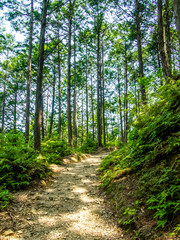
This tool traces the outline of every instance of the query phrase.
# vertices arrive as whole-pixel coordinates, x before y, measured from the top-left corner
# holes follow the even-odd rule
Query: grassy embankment
[[[134,122],[129,138],[128,144],[111,154],[103,160],[100,167],[102,186],[106,191],[110,201],[119,220],[119,224],[132,233],[131,239],[156,239],[159,234],[167,231],[174,232],[172,235],[177,234],[180,229],[179,219],[180,211],[180,120],[180,88],[175,86],[167,86],[161,93],[157,102],[150,107],[146,106],[144,110],[138,116]]]

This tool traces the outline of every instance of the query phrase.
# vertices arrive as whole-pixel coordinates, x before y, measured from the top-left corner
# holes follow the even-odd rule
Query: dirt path
[[[99,195],[99,184],[96,172],[102,157],[106,155],[101,153],[80,162],[63,166],[53,165],[53,170],[57,173],[51,184],[43,188],[25,191],[15,194],[15,202],[10,212],[8,213],[1,213],[0,217],[4,222],[0,221],[0,240],[54,240],[64,239],[71,240],[95,240],[99,239],[104,240],[108,240],[112,239],[119,240],[124,240],[126,239],[113,222],[105,207],[103,199]]]

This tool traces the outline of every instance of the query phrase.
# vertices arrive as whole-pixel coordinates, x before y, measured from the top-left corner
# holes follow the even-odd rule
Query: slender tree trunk
[[[6,99],[6,88],[7,82],[8,70],[8,66],[9,62],[8,61],[8,56],[7,59],[6,68],[4,82],[3,96],[3,100],[2,113],[2,132],[4,132],[4,128],[5,118],[5,113]]]
[[[30,120],[30,104],[31,86],[31,77],[32,59],[32,51],[33,33],[33,9],[34,11],[33,2],[35,0],[31,0],[31,11],[30,24],[29,41],[29,49],[28,64],[28,68],[27,85],[26,102],[26,118],[25,135],[27,144],[29,145],[29,138]]]
[[[48,134],[48,122],[49,114],[49,110],[48,103],[49,105],[48,96],[47,94],[47,100],[46,107],[47,105],[46,110],[46,137]]]
[[[82,112],[81,125],[82,133],[81,144],[83,144],[84,140],[84,98],[83,89],[82,92]]]
[[[170,11],[169,0],[166,0],[165,8],[165,12],[166,26],[166,44],[167,52],[168,62],[170,70],[171,72],[172,68],[172,64],[171,49],[171,39],[170,24]]]
[[[76,37],[75,32],[74,33],[74,106],[73,121],[73,128],[74,142],[74,146],[77,147],[77,86],[76,71]],[[74,28],[74,32],[76,29],[75,30],[75,26]]]
[[[139,5],[139,0],[135,0],[136,4],[136,21],[137,37],[138,53],[139,70],[139,77],[142,78],[144,77],[144,71],[142,55],[142,48],[141,31],[141,24],[140,20]],[[142,103],[145,104],[147,103],[145,87],[144,83],[141,83],[140,86],[141,91],[141,95]]]
[[[88,139],[89,127],[89,115],[88,110],[89,112],[88,105],[88,64],[87,57],[88,53],[87,48],[87,41],[86,44],[86,136]]]
[[[158,49],[157,58],[159,71],[160,71],[159,75],[160,81],[160,85],[163,86],[163,80],[161,70],[161,65],[159,53],[159,47]]]
[[[168,61],[167,56],[165,40],[165,32],[163,24],[162,6],[162,0],[158,0],[158,21],[159,37],[159,43],[161,59],[162,67],[164,76],[166,79],[166,83],[170,83],[169,82],[171,76],[171,72],[170,70]]]
[[[68,127],[68,137],[69,145],[73,148],[72,130],[71,112],[71,47],[72,29],[72,4],[71,0],[69,0],[69,25],[68,42],[68,78],[67,95],[67,109]]]
[[[43,0],[42,19],[41,26],[40,41],[39,50],[38,69],[37,83],[36,92],[36,97],[35,116],[34,137],[34,149],[38,151],[42,150],[41,149],[41,115],[42,97],[42,90],[43,74],[44,56],[44,47],[45,39],[46,21],[47,9],[49,1],[50,0]]]
[[[172,0],[173,7],[175,15],[175,18],[177,30],[179,42],[180,45],[180,5],[179,0]]]
[[[120,118],[120,122],[121,136],[121,141],[124,142],[124,138],[123,127],[123,123],[122,112],[122,108],[121,93],[121,87],[120,83],[119,68],[118,71],[118,93],[119,97],[118,95],[119,104]]]
[[[51,137],[52,133],[53,125],[54,116],[54,112],[55,98],[55,91],[56,83],[56,79],[55,66],[54,68],[54,73],[53,86],[52,101],[52,105],[51,103],[52,107],[51,113],[50,126],[49,134]]]
[[[59,43],[58,46],[58,118],[59,116],[58,123],[58,130],[59,136],[61,141],[62,139],[62,128],[61,124],[62,126],[61,120],[62,122],[61,117],[61,63],[60,52]],[[58,34],[58,40],[59,38],[59,32]]]
[[[127,143],[127,132],[128,116],[128,66],[127,57],[125,54],[125,88],[124,99],[125,97],[124,104],[124,110],[125,108],[124,117],[124,142]]]
[[[105,86],[104,71],[104,46],[102,41],[102,115],[103,131],[103,142],[105,147],[106,145],[106,130],[105,115]]]
[[[91,104],[92,119],[92,128],[93,140],[95,140],[95,132],[94,117],[94,102],[93,93],[93,89],[92,76],[91,77],[91,102],[92,106]]]
[[[102,99],[101,92],[102,94],[101,85],[101,70],[100,63],[101,59],[100,54],[100,29],[98,29],[97,36],[97,130],[98,142],[98,146],[101,147],[102,145],[102,113]]]
[[[16,131],[17,127],[17,98],[18,86],[18,82],[15,87],[14,96],[14,131]]]
[[[45,136],[44,122],[44,95],[42,95],[42,107],[41,105],[42,110],[40,111],[42,111],[41,122],[41,126],[42,136],[42,140],[44,140]]]

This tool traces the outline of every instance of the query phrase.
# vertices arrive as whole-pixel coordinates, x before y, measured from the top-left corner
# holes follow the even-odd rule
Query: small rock
[[[7,230],[3,233],[5,236],[9,236],[14,234],[14,232],[10,229],[8,230]]]

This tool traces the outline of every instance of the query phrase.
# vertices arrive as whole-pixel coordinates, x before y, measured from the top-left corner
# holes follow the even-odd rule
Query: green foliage
[[[5,208],[8,204],[11,198],[10,199],[9,191],[20,189],[28,186],[32,180],[44,178],[50,174],[50,171],[48,170],[48,166],[45,160],[41,159],[33,149],[26,147],[25,140],[22,134],[18,132],[10,132],[6,134],[0,134],[0,142],[1,146],[0,159],[0,196],[1,208]]]
[[[9,190],[6,189],[2,187],[0,187],[0,210],[6,208],[9,204],[12,199],[12,195],[11,197]]]
[[[42,152],[43,156],[45,156],[48,162],[51,163],[61,164],[61,159],[65,156],[69,155],[73,153],[73,151],[65,141],[60,141],[57,136],[55,136],[47,140],[42,143]]]
[[[135,219],[135,217],[136,209],[132,209],[128,207],[128,208],[125,209],[123,213],[124,217],[123,215],[123,218],[120,219],[119,222],[121,225],[128,225],[133,223]]]
[[[93,140],[94,139],[90,136],[86,138],[83,144],[80,149],[81,152],[84,153],[92,153],[96,151],[98,146],[97,142]]]
[[[119,150],[110,155],[103,160],[100,167],[102,183],[102,186],[108,188],[110,185],[112,189],[113,179],[117,179],[117,173],[121,176],[118,172],[130,167],[131,171],[127,174],[138,177],[137,185],[135,189],[136,198],[147,205],[148,209],[154,212],[154,216],[157,220],[157,228],[166,226],[170,222],[176,224],[177,217],[180,212],[180,182],[179,178],[180,166],[180,151],[179,153],[180,145],[180,90],[178,86],[171,84],[162,88],[158,97],[158,101],[151,106],[145,106],[143,111],[137,116],[131,128],[132,130],[129,136],[129,140],[128,145],[123,147]],[[129,222],[133,223],[133,218],[131,218]]]

